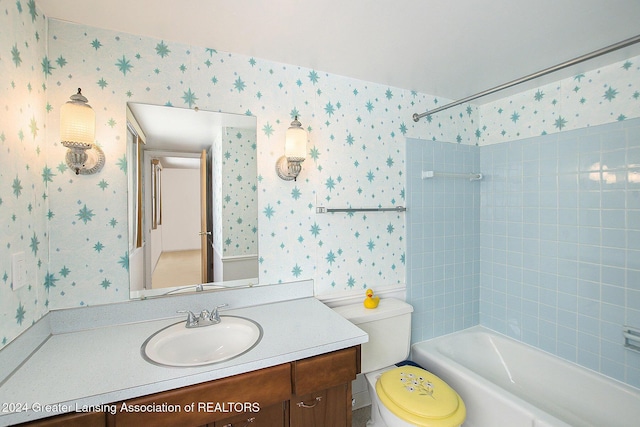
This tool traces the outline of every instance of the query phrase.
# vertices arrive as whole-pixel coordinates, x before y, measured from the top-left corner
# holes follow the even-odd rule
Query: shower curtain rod
[[[464,98],[447,104],[429,111],[419,114],[417,113],[413,114],[413,119],[416,123],[422,118],[450,108],[476,99],[508,88],[562,69],[585,61],[614,51],[634,44],[640,42],[640,34],[625,40],[559,64],[526,76]]]

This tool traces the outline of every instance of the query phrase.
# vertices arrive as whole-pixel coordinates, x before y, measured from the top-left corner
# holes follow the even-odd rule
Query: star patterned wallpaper
[[[258,254],[258,197],[257,166],[256,149],[257,149],[255,130],[226,127],[223,132],[222,175],[222,188],[219,204],[222,210],[222,220],[221,229],[216,234],[220,239],[219,247],[223,248],[223,255],[227,257]]]
[[[317,294],[324,295],[402,284],[406,282],[406,237],[404,213],[316,214],[316,207],[385,207],[405,204],[406,138],[474,145],[482,145],[639,117],[638,57],[561,82],[478,107],[464,104],[414,124],[411,116],[451,101],[403,88],[390,87],[296,66],[216,50],[214,46],[194,46],[46,19],[31,0],[0,1],[0,52],[2,113],[0,117],[0,267],[1,345],[8,343],[49,310],[128,300],[127,192],[125,103],[131,101],[251,115],[257,118],[255,149],[258,167],[256,179],[260,281],[267,283],[314,278]],[[57,139],[60,106],[80,87],[98,115],[96,141],[105,152],[107,163],[98,175],[76,177],[66,168],[63,149]],[[284,150],[284,132],[296,115],[309,133],[308,154],[297,182],[282,182],[274,172],[275,162]],[[12,291],[11,253],[25,252],[27,286]]]

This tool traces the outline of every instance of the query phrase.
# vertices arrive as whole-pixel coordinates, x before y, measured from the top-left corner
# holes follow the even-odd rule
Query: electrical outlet
[[[26,269],[25,252],[19,252],[12,254],[12,289],[15,291],[22,287],[26,284]]]

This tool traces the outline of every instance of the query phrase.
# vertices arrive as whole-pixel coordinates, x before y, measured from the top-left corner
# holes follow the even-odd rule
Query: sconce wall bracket
[[[304,158],[288,158],[285,156],[281,156],[276,163],[276,172],[278,177],[286,181],[296,180],[302,168],[301,164]]]
[[[98,146],[96,144],[76,143],[64,141],[62,145],[68,148],[65,158],[66,163],[69,168],[74,171],[76,175],[88,175],[97,173],[102,169],[105,163],[105,158],[103,150]]]

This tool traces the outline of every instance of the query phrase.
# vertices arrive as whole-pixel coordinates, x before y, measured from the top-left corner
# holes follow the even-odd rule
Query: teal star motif
[[[26,311],[22,303],[19,303],[19,305],[16,311],[16,315],[15,318],[18,325],[20,325],[23,323],[26,313]]]
[[[350,288],[354,288],[356,283],[355,279],[351,276],[349,276],[349,279],[347,281],[347,286]]]
[[[239,92],[241,92],[245,89],[246,85],[241,79],[239,76],[234,83],[234,85],[235,89]]]
[[[53,177],[56,176],[49,167],[45,166],[43,169],[42,176],[41,174],[44,183],[53,182]]]
[[[123,154],[123,156],[117,160],[116,164],[120,170],[126,173],[127,171],[127,162],[126,155]]]
[[[106,88],[108,85],[107,81],[103,78],[102,77],[99,81],[98,79],[97,85],[102,89]]]
[[[56,58],[56,62],[60,68],[62,68],[67,64],[67,60],[61,55],[60,56],[57,60]]]
[[[405,123],[403,122],[400,126],[400,130],[403,135],[405,135],[407,133],[408,129]]]
[[[324,109],[327,114],[327,115],[331,116],[334,114],[335,110],[334,106],[329,102],[329,104],[328,102],[324,108]]]
[[[29,125],[31,133],[34,139],[36,138],[38,131],[37,123],[35,119],[36,118],[32,118]]]
[[[157,44],[155,49],[157,54],[158,55],[162,58],[163,58],[169,55],[170,51],[168,47],[164,42],[165,41],[161,41],[161,42]]]
[[[104,191],[108,186],[109,185],[103,178],[97,185]]]
[[[262,129],[265,135],[268,138],[273,134],[274,130],[272,126],[268,123],[266,123],[263,127]]]
[[[38,15],[36,7],[35,0],[29,0],[27,4],[29,9],[29,15],[31,16],[32,20],[34,23]]]
[[[316,71],[310,71],[308,77],[310,80],[314,85],[318,82],[319,78],[318,73],[317,75]]]
[[[605,92],[603,96],[605,99],[611,102],[615,98],[618,93],[617,90],[616,90],[611,87],[609,87]]]
[[[265,216],[269,219],[271,219],[274,215],[275,212],[273,208],[269,203],[265,208],[263,212]]]
[[[70,270],[65,266],[63,266],[59,273],[62,277],[66,277],[70,274]]]
[[[123,256],[122,255],[118,261],[118,264],[120,264],[122,268],[126,269],[128,272],[129,268],[129,254],[127,251]]]
[[[298,277],[302,274],[302,270],[301,267],[296,264],[292,270],[292,273],[294,277]]]
[[[544,93],[542,91],[538,90],[534,95],[534,100],[537,101],[541,101],[544,96]]]
[[[511,121],[513,121],[515,123],[519,120],[520,116],[517,112],[514,112],[511,116]]]
[[[312,159],[314,159],[314,161],[317,161],[320,155],[320,153],[318,149],[314,146],[310,151],[309,154]]]
[[[55,282],[58,280],[54,275],[47,272],[45,276],[44,284],[43,285],[46,291],[49,292],[51,288],[56,287]]]
[[[320,233],[321,229],[318,224],[314,222],[314,225],[311,227],[310,231],[313,236],[317,238]]]
[[[374,106],[371,101],[368,101],[366,104],[366,108],[369,113],[373,112]]]
[[[391,234],[394,232],[394,227],[390,222],[390,225],[389,223],[387,227],[387,231],[390,235]]]
[[[388,167],[392,167],[394,165],[394,161],[392,157],[390,156],[389,156],[386,161],[386,163]]]
[[[350,145],[350,146],[354,144],[354,138],[350,132],[347,136],[346,141],[347,144]]]
[[[35,257],[37,255],[39,243],[40,243],[35,232],[31,238],[30,247]]]
[[[560,116],[556,119],[554,125],[557,129],[561,130],[562,128],[566,126],[567,122],[565,119]]]
[[[291,195],[294,200],[296,200],[300,199],[301,195],[301,193],[298,187],[297,186],[292,189]]]
[[[76,215],[80,221],[81,219],[86,225],[88,221],[91,221],[93,216],[95,216],[95,215],[92,210],[88,209],[86,205],[86,203],[83,208],[79,210],[79,211]]]
[[[389,100],[391,100],[393,98],[393,94],[391,90],[389,89],[387,89],[385,93],[386,98]]]
[[[13,193],[16,197],[16,198],[20,196],[23,188],[21,184],[21,182],[17,176],[16,177],[14,180],[12,185]]]
[[[91,42],[91,46],[96,50],[97,50],[102,47],[102,46],[101,42],[97,39],[95,39]]]
[[[111,283],[108,279],[105,278],[100,284],[101,287],[106,290],[107,289],[110,287]]]
[[[183,93],[182,99],[183,99],[185,103],[189,105],[189,108],[193,108],[192,107],[198,99],[195,95],[196,94],[192,92],[190,88],[189,87],[188,91]]]
[[[375,176],[371,170],[367,173],[367,180],[372,183],[375,178]]]
[[[104,249],[104,246],[99,240],[93,247],[95,251],[99,253]]]
[[[16,67],[18,67],[21,65],[22,61],[22,60],[20,57],[20,53],[17,47],[17,45],[14,45],[11,51],[12,59],[12,60]]]
[[[335,182],[332,177],[329,177],[325,183],[326,188],[330,191],[332,191],[335,187]]]
[[[46,75],[52,75],[52,70],[56,68],[54,67],[52,67],[51,63],[47,57],[45,56],[42,61],[41,65],[43,73]]]
[[[325,258],[325,259],[331,266],[336,260],[336,256],[333,251],[330,250]]]

